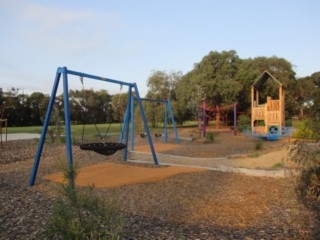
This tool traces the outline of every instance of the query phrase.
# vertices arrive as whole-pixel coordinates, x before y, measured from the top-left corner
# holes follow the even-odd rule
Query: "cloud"
[[[103,11],[99,9],[89,8],[73,8],[63,7],[59,4],[47,5],[41,2],[29,1],[10,1],[0,0],[3,4],[1,12],[7,13],[2,22],[7,21],[11,26],[4,26],[13,39],[18,39],[18,45],[26,49],[35,49],[35,52],[46,53],[50,52],[50,56],[56,56],[61,57],[66,55],[79,57],[84,54],[89,54],[93,51],[97,51],[107,44],[112,41],[113,31],[123,27],[120,16],[116,13]]]
[[[45,26],[50,28],[62,26],[64,24],[76,23],[80,21],[86,20],[92,17],[92,13],[86,11],[72,10],[63,8],[53,7],[46,6],[37,4],[30,4],[25,6],[22,10],[22,18],[26,20],[38,22]]]

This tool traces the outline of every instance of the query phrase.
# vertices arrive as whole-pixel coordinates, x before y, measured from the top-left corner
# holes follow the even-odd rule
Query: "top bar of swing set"
[[[94,79],[107,82],[113,83],[126,86],[132,87],[135,85],[132,83],[130,83],[122,81],[97,76],[75,71],[69,70],[65,67],[59,67],[57,71],[58,73],[62,73],[66,72],[68,74],[74,75],[87,78]]]
[[[147,98],[139,98],[143,101],[156,102],[161,103],[168,102],[168,100],[153,99]],[[135,99],[136,99],[136,97],[132,97]]]

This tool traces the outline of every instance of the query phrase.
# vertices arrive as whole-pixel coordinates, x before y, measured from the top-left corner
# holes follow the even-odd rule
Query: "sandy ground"
[[[190,172],[201,172],[207,169],[216,170],[227,172],[236,172],[254,176],[285,177],[284,165],[287,168],[289,164],[286,160],[288,153],[287,148],[283,148],[277,151],[260,154],[251,154],[254,156],[243,155],[230,157],[204,158],[187,157],[168,154],[171,150],[180,151],[187,151],[183,144],[171,144],[157,143],[154,145],[160,165],[180,165],[178,166],[173,166],[153,168],[112,163],[101,163],[80,168],[76,181],[77,186],[88,186],[93,185],[101,188],[110,187],[114,187],[131,184],[160,181],[178,174]],[[128,155],[134,160],[129,160],[133,162],[143,161],[152,163],[153,159],[151,154],[149,145],[140,145],[135,148],[137,152],[132,152]],[[57,182],[63,182],[63,174],[60,172],[45,176],[45,179]],[[208,149],[211,146],[207,145]],[[282,169],[275,168],[281,167]]]
[[[190,172],[201,172],[206,170],[196,168],[178,167],[153,168],[149,168],[136,166],[111,163],[103,163],[85,167],[80,169],[75,183],[79,186],[89,186],[93,185],[96,187],[102,187],[100,188],[121,186],[123,185],[140,183],[147,182],[153,182],[160,181],[167,178],[178,174]],[[63,182],[63,174],[61,173],[57,173],[45,176],[45,179],[51,180],[57,182]]]

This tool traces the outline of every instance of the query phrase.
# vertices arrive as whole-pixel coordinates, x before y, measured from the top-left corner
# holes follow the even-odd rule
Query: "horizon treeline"
[[[175,118],[178,123],[195,119],[199,107],[204,100],[209,107],[218,107],[229,106],[236,102],[240,113],[250,113],[251,99],[251,86],[258,77],[266,70],[273,75],[285,87],[285,100],[286,118],[297,116],[301,118],[311,116],[319,110],[320,97],[320,72],[316,72],[307,77],[298,78],[291,63],[283,58],[275,57],[261,57],[241,59],[234,50],[220,52],[212,51],[207,55],[188,72],[184,74],[178,71],[171,71],[153,70],[147,80],[148,91],[145,97],[153,99],[170,99],[173,107]],[[127,93],[111,95],[105,90],[69,90],[71,120],[76,123],[106,123],[123,121],[127,100]],[[7,118],[9,126],[21,126],[42,125],[49,101],[49,95],[34,91],[31,95],[21,93],[18,88],[14,87],[6,91],[0,91],[0,118]],[[163,104],[143,102],[148,120],[154,122],[163,120]],[[268,96],[278,98],[278,84],[268,80],[262,91],[262,101]],[[60,94],[56,99],[54,111],[55,116],[63,121],[63,98]]]

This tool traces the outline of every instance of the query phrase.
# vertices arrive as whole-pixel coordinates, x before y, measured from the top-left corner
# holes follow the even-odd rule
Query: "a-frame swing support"
[[[180,142],[175,122],[172,107],[171,102],[169,99],[165,100],[152,99],[148,98],[140,98],[140,102],[142,101],[146,101],[160,103],[164,103],[165,107],[164,112],[164,143],[168,143],[168,112],[170,113],[171,121],[173,128],[175,136],[175,140],[178,145]],[[127,105],[127,111],[130,106],[132,115],[131,120],[131,149],[133,152],[135,148],[134,137],[135,134],[134,129],[134,104],[135,100],[139,102],[138,98],[132,96],[131,105],[132,106]]]
[[[68,164],[69,174],[69,185],[73,187],[74,183],[73,162],[71,134],[71,127],[69,102],[68,75],[72,75],[86,78],[96,80],[98,80],[123,86],[128,86],[128,101],[123,127],[119,141],[123,143],[128,146],[129,132],[129,127],[131,115],[131,102],[132,90],[134,90],[135,94],[144,124],[145,129],[155,164],[158,165],[158,162],[150,133],[147,123],[146,117],[142,105],[140,95],[136,83],[130,83],[122,81],[101,77],[79,72],[68,70],[67,67],[59,67],[57,70],[55,79],[50,99],[48,106],[44,123],[33,167],[29,183],[30,187],[34,185],[36,178],[40,161],[43,148],[52,112],[61,76],[63,74],[63,88],[64,110],[66,142],[67,152],[66,152]],[[123,155],[125,162],[127,159],[127,147],[124,150]]]

